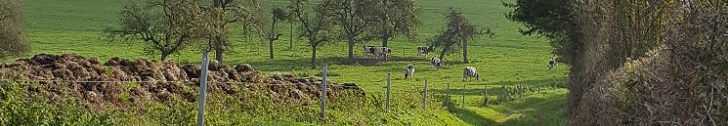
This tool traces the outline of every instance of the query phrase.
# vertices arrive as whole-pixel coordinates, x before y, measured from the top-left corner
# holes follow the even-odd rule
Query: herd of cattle
[[[479,75],[476,68],[471,66],[468,66],[464,68],[463,73],[463,81],[470,80],[473,78],[474,78],[477,80],[479,80]],[[412,78],[415,71],[415,69],[413,64],[409,64],[407,67],[405,74],[405,79],[409,79]],[[438,58],[435,57],[430,59],[430,63],[433,64],[431,65],[437,69],[439,69],[440,68],[442,64],[442,60]]]
[[[365,58],[366,57],[377,59],[382,59],[387,60],[391,53],[392,52],[390,48],[386,47],[366,46],[364,46],[363,50]],[[421,47],[417,47],[418,56],[425,55],[427,55],[435,50],[434,49],[432,46],[419,46]]]
[[[368,57],[372,57],[376,59],[382,59],[387,60],[389,56],[391,53],[391,49],[390,49],[387,47],[382,47],[368,46],[364,46],[364,55]]]
[[[391,50],[387,47],[364,46],[364,55],[368,57],[372,57],[376,59],[382,59],[387,60],[391,54]],[[475,79],[479,81],[479,75],[476,68],[471,66],[466,66],[463,70],[463,81]],[[417,48],[418,56],[425,55],[427,56],[430,53],[434,51],[433,46],[419,46]],[[413,78],[413,76],[415,69],[413,64],[409,64],[406,69],[405,75],[405,79]],[[442,65],[442,59],[435,57],[430,58],[430,62],[434,68],[439,69]],[[549,71],[555,70],[557,64],[553,56],[548,63]]]

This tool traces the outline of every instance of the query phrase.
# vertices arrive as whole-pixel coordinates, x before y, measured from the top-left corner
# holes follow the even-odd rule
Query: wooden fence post
[[[424,90],[422,96],[423,109],[426,110],[427,101],[428,87],[428,80],[429,79],[425,78]]]
[[[388,72],[387,75],[387,84],[386,99],[386,108],[387,112],[390,112],[390,100],[391,84],[391,72]]]
[[[462,107],[465,108],[465,97],[466,93],[465,95],[466,89],[466,85],[467,84],[463,83],[463,87],[461,92],[462,96]]]
[[[447,83],[446,90],[446,95],[445,104],[448,108],[450,104],[450,83]]]
[[[320,115],[321,121],[324,121],[325,123],[325,117],[326,99],[326,91],[327,73],[327,65],[325,61],[324,60],[323,65],[322,77],[321,92],[322,92],[320,98],[321,96],[320,103],[321,101]]]
[[[499,103],[504,102],[506,97],[505,95],[506,91],[505,93],[505,87],[503,81],[501,81],[501,85],[499,95],[498,94],[499,100],[498,98],[499,102]]]
[[[487,89],[488,91],[487,86],[488,85],[484,85],[484,94],[483,92],[484,96],[484,103],[482,104],[487,105],[488,105],[488,96]]]
[[[206,52],[203,52],[203,59],[201,69],[200,85],[199,89],[200,89],[199,101],[198,110],[197,121],[198,126],[203,126],[204,124],[204,112],[206,97],[207,82],[208,74],[207,75],[208,71],[209,60],[208,51],[204,51]]]

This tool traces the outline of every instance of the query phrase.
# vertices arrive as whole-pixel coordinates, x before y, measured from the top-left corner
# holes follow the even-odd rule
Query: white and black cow
[[[364,46],[363,50],[364,52],[364,56],[368,57],[375,56],[376,56],[375,53],[375,51],[376,47],[374,46]]]
[[[411,64],[410,63],[407,67],[405,74],[405,79],[409,79],[413,78],[413,73],[414,75],[415,70],[414,66]]]
[[[378,59],[383,58],[385,60],[387,60],[390,54],[391,54],[391,50],[387,47],[375,47],[375,49],[374,53],[376,58]]]
[[[474,79],[479,80],[479,74],[477,72],[476,68],[475,68],[471,66],[468,66],[464,68],[463,77],[463,81],[470,80],[473,78],[476,78]]]
[[[549,62],[549,71],[551,71],[557,67],[557,62],[556,64],[555,58],[552,57]]]
[[[419,56],[420,56],[424,54],[427,58],[427,56],[429,53],[434,51],[435,50],[431,47],[433,46],[419,46],[417,47],[418,55]]]
[[[438,57],[435,57],[431,58],[431,63],[434,67],[438,69],[440,68],[442,63],[441,59],[437,58]]]

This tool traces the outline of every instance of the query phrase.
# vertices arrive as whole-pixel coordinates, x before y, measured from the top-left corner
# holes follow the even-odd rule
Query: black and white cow
[[[556,64],[555,58],[552,57],[549,62],[549,71],[551,71],[557,67],[557,62]]]
[[[414,75],[415,70],[414,66],[411,64],[410,63],[407,67],[405,74],[405,79],[409,79],[413,78],[413,73]]]
[[[479,80],[479,74],[477,72],[476,68],[475,68],[471,66],[468,66],[464,68],[463,77],[463,81],[470,80],[473,78],[476,78],[474,79]]]
[[[387,47],[375,47],[375,49],[374,53],[376,58],[379,59],[384,58],[382,59],[387,60],[390,54],[391,54],[391,50]]]
[[[424,54],[427,58],[427,56],[429,53],[434,51],[435,50],[431,47],[433,46],[419,46],[417,47],[418,55],[419,56],[420,56]]]
[[[437,58],[438,57],[435,57],[431,58],[431,63],[434,67],[438,69],[440,68],[442,63],[441,59]]]
[[[375,53],[375,51],[376,47],[374,46],[364,46],[363,52],[364,50],[364,56],[368,57],[375,56],[376,56]]]

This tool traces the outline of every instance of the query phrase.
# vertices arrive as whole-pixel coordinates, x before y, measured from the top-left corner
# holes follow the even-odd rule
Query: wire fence
[[[411,96],[419,96],[421,100],[421,108],[428,109],[427,104],[440,103],[448,107],[456,106],[457,103],[464,107],[468,104],[468,99],[477,98],[475,99],[483,100],[482,105],[497,104],[515,100],[531,93],[554,89],[564,86],[564,82],[554,81],[532,84],[510,84],[506,86],[502,81],[500,85],[485,85],[480,88],[476,88],[465,86],[452,86],[448,84],[448,87],[444,89],[432,88],[425,86],[413,88],[401,89],[393,89],[389,83],[387,95],[386,103],[387,113],[389,111],[391,99],[406,98],[399,100],[413,100],[418,99]],[[341,85],[333,85],[331,84],[323,85],[324,79],[310,77],[305,79],[310,80],[306,83],[283,83],[279,84],[263,83],[220,81],[211,80],[206,82],[208,84],[231,84],[250,85],[273,86],[287,86],[304,85],[317,87],[322,86],[326,87],[324,91],[329,91],[331,87],[338,88],[360,88],[359,86],[353,85],[346,85],[346,82]],[[157,81],[126,81],[122,80],[116,81],[71,80],[34,80],[12,79],[0,79],[0,81],[9,82],[25,82],[36,83],[40,82],[51,83],[199,83],[199,81],[188,80],[168,81],[163,80]],[[325,101],[325,96],[320,96],[322,101]],[[416,104],[414,100],[407,104]],[[408,105],[406,104],[393,104],[396,105]],[[391,84],[391,76],[388,79]],[[496,97],[496,99],[491,99],[491,97]],[[427,85],[428,81],[423,84]],[[324,112],[325,106],[322,110]],[[325,118],[323,115],[321,118]]]
[[[5,82],[15,82],[38,83],[42,82],[49,83],[198,83],[200,82],[190,80],[168,81],[122,81],[124,80],[116,81],[98,81],[76,80],[35,80],[13,79],[0,79],[0,81]],[[216,81],[208,81],[205,83],[210,84],[230,84],[249,85],[253,84],[257,85],[270,86],[280,86],[303,85],[318,85],[321,83],[290,83],[276,84],[264,83],[242,82],[234,82],[228,81],[224,82]],[[332,87],[357,88],[358,88],[358,86],[348,85],[335,85],[331,84],[333,85],[326,85]]]

